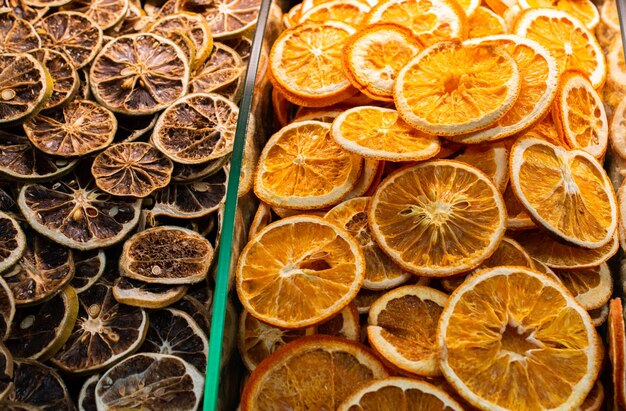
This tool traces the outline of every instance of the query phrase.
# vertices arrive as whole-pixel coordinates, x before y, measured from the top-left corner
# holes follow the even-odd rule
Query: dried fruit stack
[[[219,210],[223,202],[245,68],[251,46],[250,36],[261,1],[221,0],[207,3],[188,0],[151,1],[117,0],[10,0],[0,11],[0,274],[0,409],[90,410],[129,409],[158,409],[197,410],[203,393],[211,315],[214,256],[221,229]],[[228,307],[226,337],[234,341],[236,320],[233,306]]]
[[[271,48],[269,70],[277,128],[259,155],[253,187],[260,202],[237,266],[236,287],[244,309],[239,322],[239,350],[250,375],[241,394],[241,410],[298,409],[384,410],[495,410],[600,410],[624,389],[623,310],[611,308],[612,341],[621,336],[621,352],[610,343],[617,386],[606,391],[599,378],[609,342],[596,329],[608,318],[614,280],[607,261],[619,251],[619,202],[603,164],[610,142],[626,153],[621,117],[610,101],[626,83],[615,70],[625,68],[614,2],[597,5],[588,0],[539,1],[465,0],[305,0],[284,15],[285,29]]]

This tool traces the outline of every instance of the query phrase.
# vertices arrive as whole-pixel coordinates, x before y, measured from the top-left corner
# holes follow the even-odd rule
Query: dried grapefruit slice
[[[443,374],[456,391],[473,405],[485,411],[496,408],[522,410],[565,409],[579,406],[593,387],[599,373],[603,355],[603,346],[589,316],[562,285],[542,274],[519,267],[497,267],[481,271],[466,281],[452,294],[440,318],[437,335],[438,346],[441,357],[440,364]],[[496,380],[481,378],[484,372],[499,376]]]
[[[516,60],[501,47],[485,44],[479,44],[451,42],[441,42],[424,50],[401,70],[394,85],[394,98],[397,108],[404,120],[416,128],[430,134],[450,136],[464,134],[482,129],[492,124],[505,115],[517,100],[520,90],[520,74]]]
[[[201,0],[181,0],[176,2],[176,11],[197,12],[204,15],[210,27],[213,37],[217,39],[230,38],[247,33],[253,28],[256,23],[260,6],[261,6],[261,0],[216,0],[208,3]]]
[[[347,305],[355,296],[363,283],[365,270],[365,260],[359,245],[345,230],[318,217],[308,216],[294,216],[271,224],[259,233],[242,251],[237,267],[236,281],[238,294],[245,308],[257,318],[272,325],[287,328],[301,328],[316,324],[331,317]]]
[[[566,270],[555,270],[555,273],[559,279],[570,292],[581,306],[587,310],[591,310],[600,308],[608,302],[613,292],[613,282],[611,272],[607,264],[604,263],[596,267],[586,269]]]
[[[0,273],[9,269],[17,263],[24,253],[26,246],[26,237],[18,222],[12,217],[4,212],[0,211]]]
[[[444,277],[467,271],[478,266],[495,251],[505,232],[506,212],[501,194],[490,179],[476,168],[456,161],[438,160],[426,162],[397,171],[380,184],[372,200],[369,215],[369,222],[373,236],[383,250],[400,266],[413,273],[430,277]],[[414,249],[421,249],[421,253],[415,253]]]
[[[124,19],[129,9],[130,0],[74,0],[60,9],[65,10],[75,11],[83,14],[93,20],[102,30],[106,30],[112,28]]]

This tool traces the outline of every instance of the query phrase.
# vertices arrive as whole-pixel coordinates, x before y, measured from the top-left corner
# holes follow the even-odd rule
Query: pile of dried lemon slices
[[[0,333],[0,408],[61,410],[158,409],[196,410],[202,397],[211,317],[213,256],[221,225],[218,211],[224,199],[245,68],[251,46],[250,38],[261,2],[172,0],[165,2],[125,0],[15,0],[0,10]],[[236,321],[233,307],[228,307],[226,336],[233,342]],[[82,388],[71,395],[64,380]]]

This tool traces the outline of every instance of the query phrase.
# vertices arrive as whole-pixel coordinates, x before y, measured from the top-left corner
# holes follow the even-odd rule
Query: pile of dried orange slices
[[[260,202],[237,266],[236,289],[244,309],[239,322],[239,350],[250,375],[241,396],[241,410],[301,409],[384,410],[600,410],[606,401],[600,376],[607,351],[597,328],[607,320],[614,279],[607,261],[617,253],[626,209],[604,167],[605,156],[626,155],[625,67],[614,1],[598,6],[589,0],[538,1],[410,0],[304,0],[283,16],[284,30],[271,49],[268,68],[277,130],[262,149],[256,169],[254,191]],[[611,306],[612,333],[623,345],[610,357],[620,364],[615,391],[624,397],[624,327],[622,313]]]
[[[252,29],[256,22],[261,1],[218,0],[209,3],[174,0],[163,2],[124,0],[21,0],[4,2],[0,14],[0,337],[0,410],[27,410],[198,409],[203,394],[212,306],[214,257],[221,230],[220,208],[224,200],[246,62],[250,54]],[[235,338],[236,317],[233,306],[229,306],[226,335],[233,342]],[[232,353],[224,350],[224,361]]]

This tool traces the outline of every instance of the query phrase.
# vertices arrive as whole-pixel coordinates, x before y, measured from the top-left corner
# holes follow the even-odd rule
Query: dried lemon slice
[[[8,397],[9,400],[28,404],[33,406],[37,409],[65,411],[70,411],[74,410],[74,405],[63,380],[54,369],[34,360],[24,359],[15,359],[14,366],[14,388]],[[34,389],[34,387],[39,387],[39,389]]]
[[[116,300],[123,304],[139,307],[155,309],[164,308],[180,300],[187,293],[188,287],[183,285],[179,286],[171,286],[159,284],[142,282],[125,277],[121,277],[116,280],[112,290],[114,296]]]
[[[50,110],[57,109],[65,105],[76,96],[79,89],[79,85],[80,81],[77,73],[67,55],[61,52],[45,48],[41,48],[29,52],[33,56],[45,66],[53,81],[52,94],[42,110]]]
[[[129,0],[73,0],[68,4],[61,8],[61,10],[68,10],[82,13],[94,21],[103,31],[111,28],[120,22],[126,15],[129,8]]]
[[[70,283],[78,294],[88,289],[97,282],[104,272],[106,264],[106,257],[103,250],[98,250],[94,251],[88,251],[82,252],[78,251],[74,251],[75,274]]]
[[[199,67],[197,72],[189,82],[189,93],[220,93],[225,88],[237,81],[243,74],[245,67],[244,63],[240,55],[233,49],[221,43],[216,42],[213,46],[212,52],[202,67]]]
[[[181,411],[195,411],[198,407],[204,389],[204,376],[187,362],[175,356],[163,354],[147,354],[141,353],[132,356],[108,370],[101,378],[97,384],[95,394],[98,409],[173,409]]]
[[[29,22],[18,17],[10,10],[0,11],[0,52],[5,53],[16,53],[29,52],[41,47],[41,40],[34,28]]]
[[[81,13],[64,11],[65,12],[57,12],[46,17],[36,24],[36,28],[44,47],[64,52],[69,58],[76,69],[84,67],[92,61],[102,46],[103,39],[103,35],[102,31],[95,22],[88,17]]]
[[[187,284],[196,283],[206,278],[214,253],[211,243],[205,238],[194,231],[173,226],[161,226],[139,232],[125,242],[120,261],[120,269],[121,275],[134,279],[151,283],[166,284]]]
[[[15,265],[22,256],[26,248],[26,238],[18,222],[12,217],[4,212],[0,211],[0,273],[5,271]]]
[[[369,215],[369,224],[374,238],[385,252],[400,266],[413,273],[430,277],[444,277],[467,271],[476,267],[485,260],[497,249],[506,228],[506,212],[501,194],[492,181],[479,170],[464,163],[447,160],[438,160],[426,162],[397,171],[380,184],[372,200]],[[416,249],[423,250],[415,254]]]
[[[88,169],[80,165],[76,171],[59,182],[39,183],[25,185],[20,192],[18,202],[23,214],[35,230],[53,239],[57,243],[81,250],[87,250],[109,246],[122,240],[139,222],[141,199],[116,198],[98,189]]]
[[[181,49],[172,42],[162,37],[147,33],[140,33],[116,38],[105,45],[95,59],[90,70],[90,84],[93,95],[97,101],[114,112],[131,115],[146,115],[155,113],[169,106],[185,93],[189,77],[189,66],[187,58]]]
[[[117,128],[117,120],[112,112],[94,102],[86,100],[75,100],[61,109],[46,115],[40,114],[27,120],[23,125],[26,134],[35,147],[44,152],[51,155],[72,157],[80,156],[104,149],[113,141]]]
[[[176,2],[176,11],[198,12],[204,15],[209,25],[214,38],[218,39],[235,37],[239,35],[247,33],[253,28],[256,23],[260,6],[261,6],[261,0],[215,0],[209,3],[199,0],[182,0]]]
[[[441,42],[423,51],[402,69],[394,85],[394,100],[401,116],[414,127],[430,134],[452,136],[472,132],[489,126],[505,115],[518,98],[521,83],[518,66],[514,59],[501,47],[484,44],[449,42]]]
[[[149,143],[135,142],[129,142],[113,145],[95,158],[91,170],[96,184],[101,190],[116,196],[126,196],[143,198],[155,191],[165,187],[169,184],[173,170],[173,162]]]

